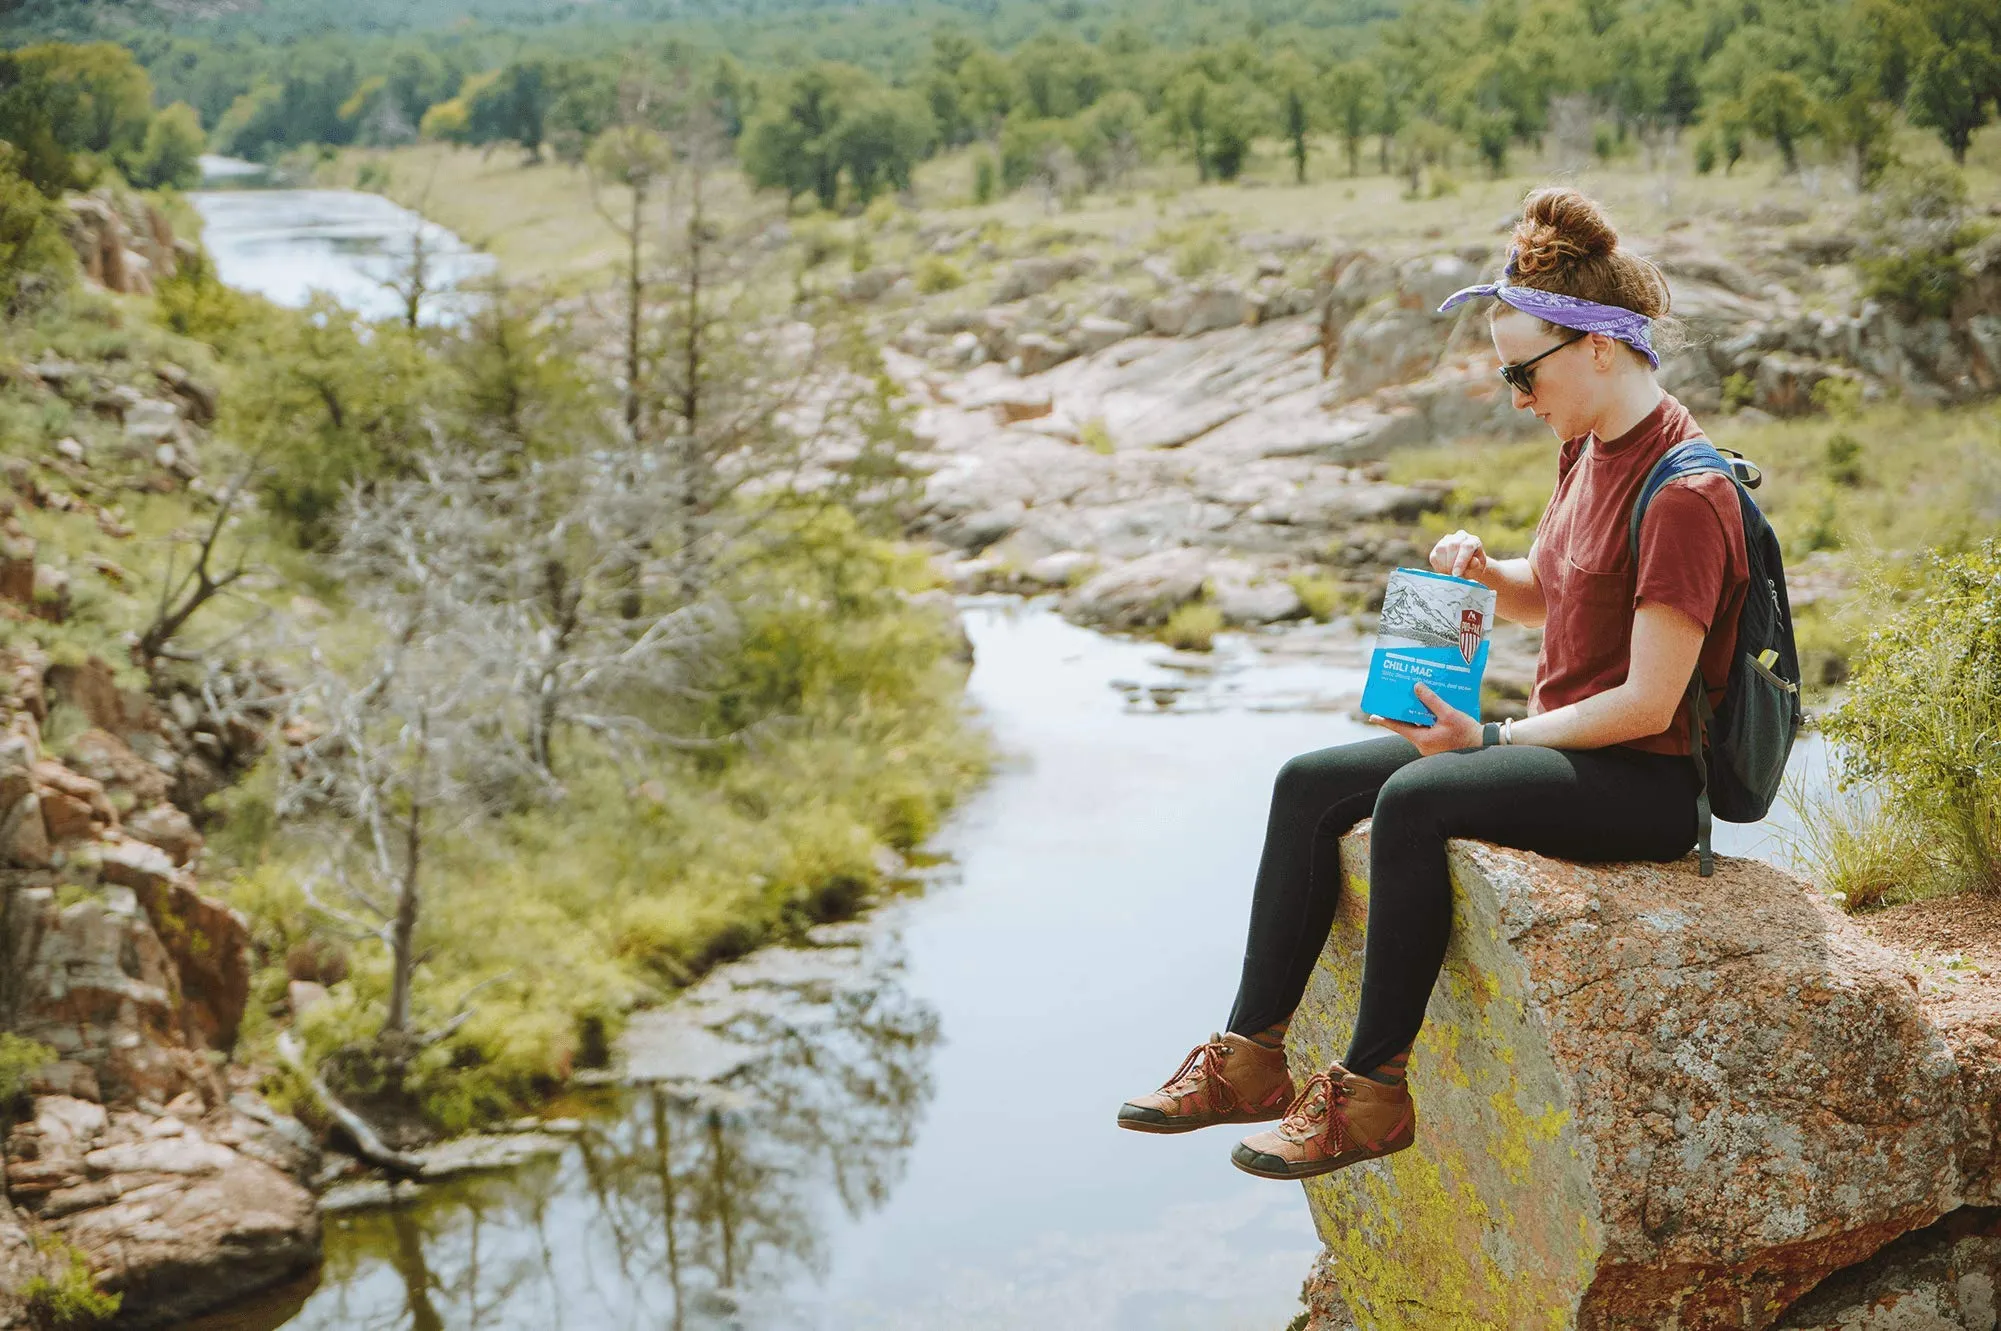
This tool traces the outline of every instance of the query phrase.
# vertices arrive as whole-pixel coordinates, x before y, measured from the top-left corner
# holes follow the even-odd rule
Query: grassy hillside
[[[1360,176],[1347,176],[1338,144],[1318,139],[1305,186],[1294,184],[1283,143],[1261,140],[1238,184],[1201,183],[1187,162],[1157,162],[1141,167],[1118,189],[1079,193],[1051,207],[1035,190],[1015,191],[983,205],[973,202],[976,166],[985,148],[961,149],[926,162],[916,171],[908,206],[883,204],[865,217],[812,216],[809,224],[846,243],[866,235],[875,262],[909,262],[919,251],[907,222],[968,231],[995,225],[1017,232],[1068,231],[1142,251],[1162,248],[1209,227],[1228,234],[1281,231],[1400,253],[1496,244],[1529,188],[1557,181],[1574,184],[1604,201],[1628,239],[1643,250],[1675,229],[1684,243],[1694,234],[1725,258],[1738,248],[1734,220],[1761,208],[1806,217],[1799,230],[1842,225],[1857,196],[1845,176],[1826,167],[1785,176],[1773,155],[1754,152],[1732,173],[1695,174],[1686,143],[1649,162],[1637,153],[1608,162],[1520,156],[1509,174],[1495,178],[1468,160],[1427,173],[1424,197],[1409,197],[1402,176],[1380,174],[1370,160]],[[608,275],[621,258],[622,243],[594,200],[586,169],[554,161],[527,163],[509,147],[488,152],[425,144],[405,149],[346,149],[318,171],[320,183],[374,190],[419,210],[497,256],[506,272],[521,280],[587,284]],[[1977,135],[1965,171],[1974,199],[2001,198],[2001,125]],[[1930,135],[1906,129],[1897,141],[1900,154],[1912,160],[1943,160],[1944,152]],[[620,217],[626,196],[609,187],[598,198]],[[970,277],[981,270],[977,258],[954,256]]]

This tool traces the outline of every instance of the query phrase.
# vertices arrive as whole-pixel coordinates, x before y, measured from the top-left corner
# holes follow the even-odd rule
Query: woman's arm
[[[1514,722],[1511,731],[1513,742],[1562,749],[1593,749],[1659,734],[1669,726],[1696,666],[1705,634],[1702,624],[1684,612],[1661,603],[1644,602],[1636,609],[1632,629],[1628,678],[1622,684],[1574,703]],[[1377,717],[1369,720],[1406,738],[1425,755],[1481,745],[1481,722],[1444,704],[1427,686],[1416,685],[1417,697],[1438,719],[1426,728]]]
[[[1441,538],[1430,553],[1429,561],[1434,571],[1471,579],[1495,590],[1497,594],[1496,612],[1500,616],[1534,628],[1545,622],[1546,606],[1542,589],[1533,569],[1534,543],[1525,559],[1491,560],[1485,552],[1481,538],[1462,529]]]
[[[1514,722],[1510,730],[1515,743],[1565,749],[1597,748],[1658,734],[1669,726],[1695,669],[1706,632],[1701,624],[1683,611],[1664,604],[1644,602],[1636,609],[1632,628],[1628,677],[1622,684],[1563,707]]]

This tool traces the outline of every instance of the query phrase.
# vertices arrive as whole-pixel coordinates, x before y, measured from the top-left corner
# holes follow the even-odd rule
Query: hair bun
[[[1515,277],[1526,278],[1567,267],[1576,262],[1609,256],[1618,246],[1618,236],[1607,215],[1597,203],[1573,188],[1546,188],[1530,194],[1524,203],[1522,217],[1513,231],[1513,269]]]

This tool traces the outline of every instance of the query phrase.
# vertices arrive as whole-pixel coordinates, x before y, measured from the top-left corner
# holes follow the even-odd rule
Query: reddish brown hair
[[[1512,235],[1513,269],[1507,279],[1523,285],[1635,311],[1656,321],[1652,342],[1662,355],[1685,344],[1680,323],[1668,317],[1671,296],[1664,275],[1655,263],[1620,246],[1614,225],[1600,204],[1574,188],[1552,186],[1529,193]],[[1490,320],[1508,311],[1506,304],[1495,300],[1489,311]],[[1551,334],[1561,331],[1556,326],[1540,320]]]

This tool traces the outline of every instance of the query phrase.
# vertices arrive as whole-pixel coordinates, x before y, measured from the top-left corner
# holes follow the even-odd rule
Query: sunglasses
[[[1533,396],[1534,392],[1531,374],[1532,367],[1545,358],[1589,336],[1589,332],[1578,332],[1572,337],[1525,361],[1499,365],[1499,374],[1508,385],[1527,396]]]

